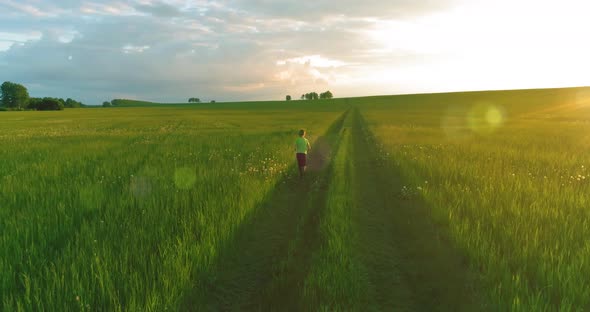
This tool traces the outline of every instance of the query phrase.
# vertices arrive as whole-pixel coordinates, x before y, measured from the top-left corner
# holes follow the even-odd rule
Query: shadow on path
[[[297,306],[300,301],[304,281],[310,266],[312,253],[319,245],[319,218],[325,204],[325,195],[329,181],[330,159],[336,148],[339,132],[347,111],[328,129],[325,135],[316,139],[309,155],[308,172],[303,180],[299,179],[295,162],[289,169],[289,174],[278,182],[274,191],[245,219],[237,230],[233,239],[222,246],[215,264],[213,276],[195,282],[195,288],[186,295],[181,309],[194,311],[211,310],[298,310]]]
[[[358,215],[359,227],[362,241],[361,248],[369,272],[375,301],[380,310],[413,311],[482,311],[488,309],[481,299],[480,291],[475,278],[470,272],[466,259],[452,244],[449,238],[447,229],[433,221],[428,204],[419,196],[404,199],[399,197],[399,192],[406,183],[402,170],[389,162],[379,158],[375,142],[358,111],[354,111],[356,132],[354,137],[357,172]]]

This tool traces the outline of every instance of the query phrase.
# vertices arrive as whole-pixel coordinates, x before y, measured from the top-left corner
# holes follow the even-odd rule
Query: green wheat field
[[[590,88],[571,88],[389,96],[310,101],[159,105],[131,103],[128,107],[71,109],[59,112],[0,112],[0,311],[226,311],[590,311]],[[299,180],[294,155],[294,140],[299,129],[307,129],[312,148],[306,177]]]

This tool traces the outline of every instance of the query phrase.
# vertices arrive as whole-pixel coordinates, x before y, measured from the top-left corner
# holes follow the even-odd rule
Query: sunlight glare
[[[518,2],[503,0],[493,2],[475,0],[462,3],[446,11],[432,14],[411,20],[376,20],[372,29],[366,32],[365,37],[376,47],[370,52],[376,57],[389,61],[391,66],[382,67],[378,73],[373,68],[365,76],[385,78],[390,82],[421,77],[419,85],[424,89],[431,91],[443,90],[448,91],[482,90],[577,86],[590,85],[590,61],[587,57],[590,53],[590,41],[586,40],[590,22],[585,13],[590,9],[590,3],[578,0],[566,0],[557,7],[554,2],[526,0]]]

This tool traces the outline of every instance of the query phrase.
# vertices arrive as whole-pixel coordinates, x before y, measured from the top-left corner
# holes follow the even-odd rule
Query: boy
[[[304,178],[303,177],[305,171],[307,154],[308,150],[311,150],[311,146],[309,142],[305,137],[306,133],[302,128],[299,132],[299,137],[295,140],[296,152],[296,156],[299,168],[300,178]]]

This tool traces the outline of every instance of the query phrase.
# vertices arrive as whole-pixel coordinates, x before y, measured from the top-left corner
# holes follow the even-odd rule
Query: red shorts
[[[307,155],[303,153],[296,153],[296,156],[299,167],[305,167],[306,165],[306,157]]]

